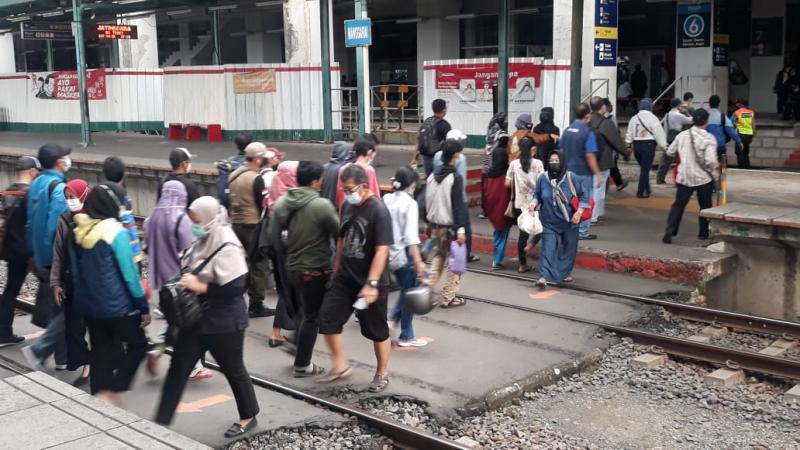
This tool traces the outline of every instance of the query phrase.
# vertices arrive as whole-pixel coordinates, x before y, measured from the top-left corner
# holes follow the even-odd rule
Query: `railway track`
[[[403,424],[341,402],[325,398],[255,375],[250,376],[254,385],[279,393],[340,414],[352,416],[396,442],[404,448],[424,450],[468,450],[468,448],[458,443],[432,434],[426,431]],[[31,371],[30,369],[4,357],[0,356],[0,367],[18,374],[23,374]],[[18,299],[16,307],[25,312],[32,313],[34,304]],[[217,371],[221,370],[217,364],[206,361],[203,365]]]

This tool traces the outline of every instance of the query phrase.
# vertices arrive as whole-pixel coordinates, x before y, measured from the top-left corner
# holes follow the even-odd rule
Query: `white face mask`
[[[65,173],[69,171],[72,166],[72,162],[70,157],[66,156],[63,158],[65,163],[64,170]]]
[[[186,167],[186,172],[190,172],[192,168],[192,164],[190,162]]]
[[[354,192],[347,194],[346,199],[346,201],[352,205],[358,205],[360,204],[362,200],[360,192],[356,191],[358,192]]]
[[[71,212],[78,212],[82,210],[83,208],[83,203],[77,198],[69,198],[71,199],[66,199],[66,202],[68,207]]]

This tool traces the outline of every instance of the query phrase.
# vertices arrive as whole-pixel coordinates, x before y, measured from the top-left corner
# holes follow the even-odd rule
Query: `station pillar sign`
[[[371,20],[367,18],[362,19],[344,20],[345,42],[346,47],[366,47],[372,45],[371,24]]]
[[[595,67],[616,67],[618,39],[618,0],[595,0],[594,45],[593,50]]]

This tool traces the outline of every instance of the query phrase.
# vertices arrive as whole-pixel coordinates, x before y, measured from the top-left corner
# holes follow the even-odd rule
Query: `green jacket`
[[[270,241],[276,245],[281,245],[283,231],[288,230],[288,237],[285,247],[287,255],[286,266],[288,271],[312,271],[327,270],[332,268],[332,246],[338,235],[339,221],[338,216],[331,202],[321,197],[318,192],[308,187],[301,187],[290,190],[273,205],[270,220]]]

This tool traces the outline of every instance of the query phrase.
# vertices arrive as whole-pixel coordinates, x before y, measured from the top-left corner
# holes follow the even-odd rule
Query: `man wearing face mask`
[[[337,208],[341,211],[344,201],[344,196],[341,189],[342,185],[341,176],[345,169],[354,164],[363,168],[367,175],[368,179],[368,187],[373,194],[380,197],[380,187],[378,182],[377,175],[372,163],[376,155],[376,144],[374,139],[368,135],[364,135],[355,141],[353,145],[353,150],[356,156],[356,162],[345,164],[339,170],[339,181],[337,187]]]
[[[266,260],[257,256],[258,225],[262,215],[264,195],[264,178],[259,174],[266,160],[267,152],[266,146],[259,142],[252,142],[245,149],[245,163],[230,174],[228,187],[230,203],[230,216],[233,229],[245,250],[248,262],[248,279],[249,317],[254,318],[271,316],[275,314],[275,310],[264,306],[264,301],[268,264]]]
[[[192,161],[196,156],[190,153],[188,149],[182,147],[178,147],[171,151],[169,157],[169,161],[173,171],[162,178],[157,188],[157,201],[160,200],[163,184],[168,181],[175,180],[179,181],[186,187],[187,195],[187,204],[190,205],[195,200],[200,197],[199,191],[195,183],[186,176],[191,171]]]
[[[47,143],[38,150],[38,159],[44,172],[32,182],[28,195],[27,211],[28,219],[26,230],[27,240],[33,251],[35,265],[40,283],[36,298],[36,311],[32,322],[40,326],[47,326],[47,330],[34,346],[24,347],[22,352],[32,367],[38,370],[42,367],[42,362],[51,354],[55,354],[56,369],[66,369],[67,357],[63,333],[64,325],[64,314],[56,312],[53,294],[49,281],[53,257],[53,247],[59,216],[68,211],[64,190],[66,179],[65,174],[70,168],[72,163],[69,156],[71,149],[52,143]]]

